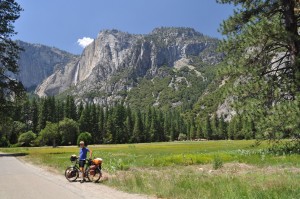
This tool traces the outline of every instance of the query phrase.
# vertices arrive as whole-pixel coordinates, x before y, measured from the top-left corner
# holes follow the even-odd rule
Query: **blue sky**
[[[13,38],[29,42],[43,44],[56,47],[77,54],[81,54],[82,50],[77,41],[83,37],[94,38],[97,36],[98,32],[104,29],[117,29],[131,33],[145,34],[150,32],[156,27],[166,26],[181,27],[190,27],[194,28],[198,31],[211,36],[221,38],[221,34],[217,31],[219,24],[233,12],[233,7],[229,5],[224,5],[218,4],[213,0],[16,0],[24,10],[15,24],[15,29],[19,34]]]

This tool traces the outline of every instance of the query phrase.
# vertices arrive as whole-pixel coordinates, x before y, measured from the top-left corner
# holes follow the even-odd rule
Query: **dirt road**
[[[54,174],[49,172],[44,169],[25,163],[12,156],[8,155],[0,154],[0,198],[3,199],[67,199],[93,199],[97,198],[106,199],[145,199],[150,197],[139,195],[125,193],[108,187],[104,185],[91,183],[82,183],[76,182],[70,183],[61,175]]]

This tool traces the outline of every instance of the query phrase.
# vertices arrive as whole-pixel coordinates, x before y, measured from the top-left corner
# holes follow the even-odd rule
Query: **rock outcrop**
[[[77,56],[71,54],[53,47],[49,47],[44,45],[36,44],[32,44],[17,40],[17,44],[24,50],[20,52],[19,67],[20,71],[17,77],[23,84],[27,90],[33,90],[40,84],[49,76],[59,69],[63,69],[66,65],[76,58]]]
[[[56,72],[43,81],[43,82],[36,90],[36,94],[40,96],[48,96],[60,94],[64,92],[75,95],[83,100],[93,100],[94,102],[102,104],[122,98],[119,94],[122,91],[128,91],[136,85],[138,79],[146,77],[151,78],[159,74],[159,67],[174,67],[181,68],[178,64],[192,63],[195,57],[204,63],[213,65],[219,62],[221,55],[216,54],[215,51],[217,46],[218,40],[206,36],[190,28],[158,28],[146,35],[136,35],[123,32],[116,30],[105,30],[100,32],[95,40],[90,45],[86,47],[78,60],[73,59],[63,67],[59,68]],[[200,72],[196,73],[201,76]]]

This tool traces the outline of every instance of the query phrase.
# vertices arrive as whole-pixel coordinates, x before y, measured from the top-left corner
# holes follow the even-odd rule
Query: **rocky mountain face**
[[[53,47],[49,47],[44,45],[36,44],[32,44],[21,41],[17,41],[16,40],[17,44],[24,50],[20,53],[19,66],[20,71],[17,78],[23,83],[24,87],[28,90],[33,90],[40,84],[48,77],[52,74],[58,69],[64,68],[66,64],[71,62],[77,59],[77,56],[71,54]]]
[[[116,30],[105,30],[99,33],[93,43],[86,47],[80,57],[71,59],[61,67],[55,67],[58,69],[41,83],[35,91],[38,96],[46,96],[70,94],[74,95],[79,99],[88,102],[92,101],[101,104],[109,104],[122,99],[128,100],[129,93],[138,89],[142,85],[142,80],[153,82],[155,78],[163,78],[167,88],[175,91],[185,81],[185,88],[192,87],[191,83],[187,81],[187,76],[183,77],[182,74],[190,73],[195,80],[207,85],[208,80],[204,70],[214,65],[220,61],[222,55],[216,53],[216,49],[218,40],[206,36],[190,28],[158,28],[146,35],[136,35],[123,32]],[[157,94],[152,94],[154,102],[159,104]],[[144,85],[142,89],[147,89]]]

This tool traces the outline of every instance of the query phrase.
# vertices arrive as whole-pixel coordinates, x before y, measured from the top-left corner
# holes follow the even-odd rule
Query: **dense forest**
[[[129,106],[121,103],[110,107],[104,107],[94,104],[85,104],[81,103],[77,106],[73,97],[69,96],[64,100],[53,97],[29,99],[14,108],[10,113],[11,117],[3,121],[1,126],[6,127],[5,132],[2,136],[1,141],[1,146],[6,146],[13,145],[17,146],[66,145],[73,145],[77,143],[77,140],[84,139],[90,144],[157,142],[180,140],[217,139],[251,139],[255,138],[255,129],[254,122],[242,117],[241,119],[237,117],[229,123],[225,122],[223,117],[219,118],[215,115],[211,117],[207,116],[204,120],[190,119],[186,115],[175,109],[164,111],[150,106],[148,110],[142,111],[138,109],[133,109]]]

